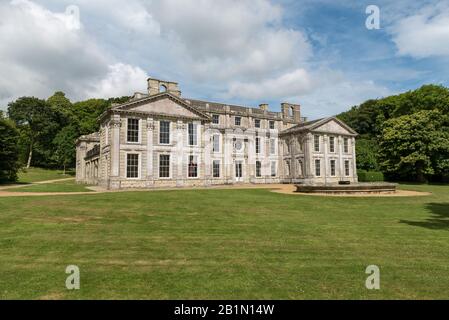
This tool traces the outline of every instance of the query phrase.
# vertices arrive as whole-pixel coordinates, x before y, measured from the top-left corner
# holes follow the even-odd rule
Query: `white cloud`
[[[444,1],[437,4],[423,7],[414,14],[400,18],[388,29],[397,47],[399,55],[406,55],[418,58],[423,58],[435,56],[449,56],[449,2]]]

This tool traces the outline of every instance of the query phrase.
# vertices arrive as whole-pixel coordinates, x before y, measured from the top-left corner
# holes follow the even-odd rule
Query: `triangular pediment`
[[[177,118],[185,118],[203,120],[209,120],[208,116],[182,100],[168,93],[167,93],[157,95],[130,102],[115,108],[115,110],[120,111],[142,113],[146,114],[167,116]]]
[[[311,131],[326,133],[334,134],[349,135],[353,135],[357,134],[356,132],[340,120],[336,118],[332,117],[334,118],[329,118],[317,123],[313,126],[312,125]]]

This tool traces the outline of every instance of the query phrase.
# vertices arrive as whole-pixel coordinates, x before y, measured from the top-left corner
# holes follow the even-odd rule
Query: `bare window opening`
[[[161,84],[159,88],[159,92],[163,93],[161,92],[167,92],[167,88],[166,85],[162,84]]]
[[[290,107],[289,110],[289,117],[293,117],[294,113],[294,107]]]

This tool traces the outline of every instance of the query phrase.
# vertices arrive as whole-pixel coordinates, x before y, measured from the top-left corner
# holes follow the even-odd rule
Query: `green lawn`
[[[449,186],[411,186],[407,189],[433,192],[432,196],[407,198],[347,198],[283,195],[260,189],[246,190],[192,190],[114,193],[64,196],[0,198],[0,299],[27,298],[86,299],[197,299],[382,299],[449,298]],[[81,290],[74,292],[65,289],[65,267],[73,263],[81,269]],[[365,268],[373,263],[381,268],[381,291],[368,291],[365,287]]]
[[[52,180],[61,179],[71,178],[74,174],[68,174],[72,172],[68,172],[64,175],[62,170],[54,170],[38,168],[31,168],[27,169],[19,170],[18,177],[18,183],[31,183],[35,182]]]
[[[50,193],[57,192],[89,192],[92,190],[87,189],[85,185],[76,184],[75,180],[71,180],[67,181],[61,181],[50,183],[41,184],[37,184],[26,186],[15,188],[11,188],[3,191],[14,192],[52,192]]]

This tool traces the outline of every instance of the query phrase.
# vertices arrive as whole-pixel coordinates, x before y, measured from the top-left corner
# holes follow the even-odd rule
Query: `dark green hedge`
[[[384,176],[382,172],[360,170],[359,170],[358,171],[358,178],[360,182],[375,182],[384,181]]]

